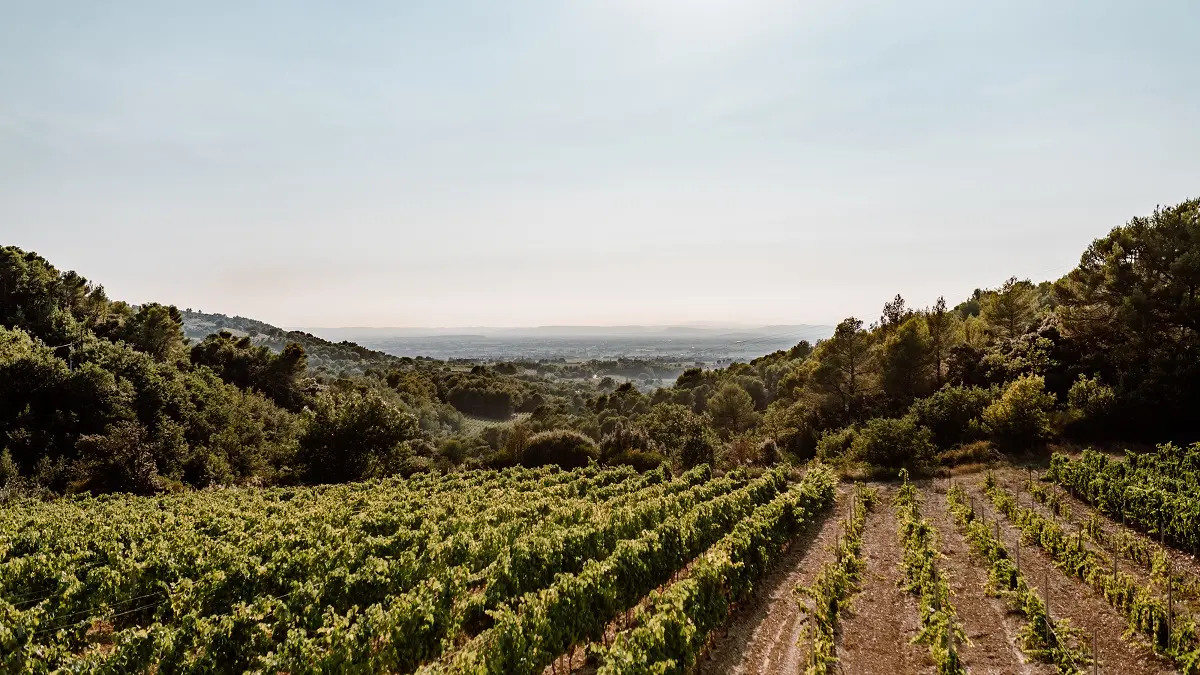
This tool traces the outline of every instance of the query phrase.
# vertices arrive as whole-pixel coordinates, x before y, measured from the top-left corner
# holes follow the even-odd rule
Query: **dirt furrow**
[[[860,675],[888,675],[933,673],[934,669],[926,648],[911,642],[919,631],[917,601],[900,587],[902,551],[898,534],[898,522],[891,504],[896,490],[890,486],[881,486],[879,502],[867,522],[863,537],[863,553],[865,568],[861,591],[853,597],[850,608],[843,619],[838,642],[838,655],[842,672]]]
[[[940,550],[944,557],[938,562],[940,570],[948,580],[953,593],[953,603],[971,644],[960,646],[960,657],[971,673],[978,675],[1051,675],[1057,671],[1053,666],[1033,661],[1025,656],[1019,647],[1018,636],[1023,622],[1018,615],[1010,613],[1004,600],[988,594],[987,562],[973,557],[968,543],[958,531],[946,502],[944,482],[934,488],[926,484],[923,514],[939,532]]]
[[[776,569],[762,583],[757,598],[742,609],[733,617],[727,629],[714,643],[708,657],[701,662],[700,673],[740,675],[763,674],[796,675],[804,656],[797,644],[803,624],[803,618],[792,590],[796,585],[811,583],[822,565],[832,558],[832,549],[843,529],[853,492],[848,486],[840,486],[835,509],[820,516],[823,520],[795,541]]]
[[[1021,570],[1029,584],[1044,596],[1048,587],[1050,615],[1056,618],[1067,617],[1074,628],[1079,629],[1085,637],[1087,646],[1091,649],[1093,636],[1098,639],[1097,647],[1102,672],[1114,672],[1118,669],[1124,675],[1144,675],[1176,672],[1170,664],[1153,653],[1149,645],[1139,636],[1123,639],[1127,626],[1127,621],[1090,586],[1058,569],[1041,549],[1031,545],[1021,547]],[[1020,532],[996,510],[983,492],[982,475],[963,480],[956,479],[954,483],[963,485],[974,498],[977,511],[986,517],[987,525],[994,530],[996,522],[1000,524],[999,533],[1004,545],[1015,554]]]

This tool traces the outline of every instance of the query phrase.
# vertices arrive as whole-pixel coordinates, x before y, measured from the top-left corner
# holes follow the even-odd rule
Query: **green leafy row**
[[[835,497],[835,478],[830,470],[817,466],[809,471],[802,483],[783,493],[737,524],[733,531],[707,551],[693,565],[687,578],[652,596],[646,608],[640,613],[635,627],[620,634],[607,649],[598,650],[602,662],[598,675],[662,675],[687,673],[695,664],[713,631],[724,623],[733,604],[746,599],[789,541],[812,522],[816,512],[828,506]]]
[[[334,634],[380,633],[384,619],[395,629],[368,649],[395,666],[434,658],[461,623],[463,602],[478,579],[471,574],[479,555],[495,558],[520,539],[513,519],[546,518],[527,537],[590,523],[612,535],[635,536],[641,528],[745,483],[745,478],[712,479],[706,466],[669,481],[661,470],[640,475],[628,469],[588,468],[575,471],[521,469],[312,489],[208,492],[150,499],[124,497],[80,501],[111,517],[111,526],[93,522],[97,533],[73,532],[74,542],[46,541],[47,554],[27,551],[9,559],[14,566],[41,560],[50,568],[98,555],[90,541],[104,546],[103,563],[123,544],[128,554],[113,564],[80,563],[63,571],[50,589],[32,593],[30,602],[0,600],[0,646],[4,667],[13,672],[47,672],[68,663],[85,670],[128,672],[134,663],[162,662],[161,672],[245,670],[276,648]],[[477,539],[463,564],[432,567],[424,579],[398,573],[397,564],[447,552],[441,541],[461,542],[467,530]],[[26,511],[27,521],[62,531],[68,513],[79,513],[70,502],[55,502]],[[268,560],[255,555],[261,544],[247,544],[248,551],[235,550],[246,531],[257,527],[261,540],[286,542]],[[414,539],[405,521],[431,536],[451,525],[446,520],[465,524],[448,540]],[[338,564],[314,559],[327,543],[355,553]],[[169,573],[177,580],[152,587],[159,592],[132,594],[133,585]],[[291,569],[275,586],[247,582]],[[112,644],[102,651],[92,650],[98,625],[106,630],[99,641]],[[390,514],[389,497],[410,512]],[[309,536],[312,552],[299,548]]]
[[[445,482],[458,490],[439,491],[439,483],[390,481],[360,489],[374,508],[380,493],[393,496],[418,518],[416,532],[397,526],[393,533],[376,535],[361,528],[358,515],[329,516],[305,501],[337,511],[338,502],[306,489],[275,503],[260,502],[254,509],[236,491],[173,500],[108,499],[123,508],[101,509],[114,518],[110,526],[93,522],[95,532],[75,534],[76,543],[48,542],[49,553],[29,553],[10,559],[6,572],[41,570],[26,576],[50,578],[49,588],[17,584],[21,594],[0,602],[0,612],[5,618],[0,638],[7,659],[31,659],[46,667],[87,648],[95,621],[106,620],[114,630],[136,630],[147,624],[177,624],[200,617],[236,615],[239,606],[271,598],[277,639],[292,625],[319,627],[324,613],[332,607],[367,606],[421,584],[421,562],[459,550],[496,557],[517,533],[512,524],[539,517],[572,522],[596,515],[592,502],[565,498],[565,494],[585,494],[589,486],[603,489],[621,483],[646,486],[641,492],[654,489],[662,477],[628,480],[634,472],[587,469],[576,472],[484,472],[483,476]],[[30,522],[49,521],[55,529],[63,518],[61,503],[29,511]],[[55,548],[82,551],[100,560],[53,572],[77,557],[56,555]],[[257,524],[261,541],[239,548],[246,522]],[[243,512],[229,513],[225,499],[247,506]],[[264,551],[262,541],[281,543],[276,551]],[[158,529],[138,525],[148,521],[164,521]],[[348,494],[341,489],[329,491],[337,498]],[[191,527],[167,527],[185,520]],[[455,532],[447,539],[437,539],[437,534]],[[518,500],[517,508],[502,504]],[[571,482],[582,486],[563,490]]]
[[[1088,660],[1067,620],[1054,621],[1050,616],[1045,602],[1029,584],[1003,544],[979,517],[965,490],[960,485],[954,485],[948,490],[947,501],[957,526],[973,550],[989,564],[989,585],[993,592],[1006,601],[1010,608],[1024,617],[1025,622],[1020,633],[1021,647],[1025,653],[1038,660],[1056,665],[1061,674],[1081,673]]]
[[[1081,525],[1088,538],[1110,556],[1114,553],[1121,558],[1147,569],[1152,582],[1164,590],[1170,582],[1177,597],[1200,599],[1200,579],[1175,567],[1168,552],[1145,537],[1124,528],[1112,527],[1106,529],[1100,516],[1093,512]],[[1048,486],[1031,481],[1026,484],[1027,491],[1040,503],[1047,505],[1057,515],[1070,523],[1071,511],[1067,508],[1055,508],[1053,504],[1067,504],[1066,500],[1062,493]]]
[[[1053,456],[1047,478],[1070,490],[1103,513],[1137,528],[1185,551],[1200,552],[1200,498],[1196,497],[1195,480],[1180,477],[1172,473],[1175,464],[1169,462],[1164,466],[1155,463],[1154,455],[1163,452],[1161,448],[1159,452],[1146,455],[1129,454],[1125,461],[1118,461],[1098,452],[1087,450],[1075,461],[1060,453]]]
[[[951,592],[945,577],[938,572],[937,561],[939,556],[937,532],[929,522],[920,516],[921,496],[916,486],[909,482],[907,471],[902,469],[901,476],[904,481],[894,500],[894,506],[900,523],[899,534],[903,548],[902,566],[907,590],[918,597],[921,630],[915,640],[928,646],[939,675],[964,675],[967,671],[960,658],[956,643],[967,640],[950,598]]]
[[[1173,660],[1184,673],[1200,673],[1200,643],[1195,622],[1189,617],[1169,616],[1168,600],[1158,595],[1131,575],[1119,570],[1113,574],[1111,560],[1084,545],[1081,537],[1068,534],[1055,522],[1032,509],[1020,507],[1011,494],[998,485],[990,472],[985,478],[985,492],[996,508],[1021,530],[1025,539],[1039,546],[1052,558],[1060,569],[1078,578],[1100,592],[1109,603],[1126,617],[1130,630],[1147,636],[1155,651]]]
[[[598,639],[616,616],[635,606],[647,593],[668,580],[688,560],[700,554],[760,507],[774,499],[787,486],[786,469],[775,469],[741,489],[696,506],[680,518],[670,519],[635,539],[623,540],[606,559],[588,561],[580,573],[560,575],[552,586],[525,595],[519,602],[502,606],[492,612],[495,624],[446,657],[422,668],[419,672],[430,675],[437,673],[474,674],[495,673],[536,674],[552,663],[557,657],[581,642]]]
[[[822,567],[812,584],[808,586],[798,585],[794,590],[797,596],[812,602],[811,608],[807,602],[801,601],[800,606],[807,616],[808,627],[800,639],[801,645],[808,642],[809,654],[804,671],[806,675],[828,675],[836,672],[837,659],[835,637],[841,611],[847,604],[847,598],[857,589],[865,565],[861,555],[862,536],[868,513],[873,510],[877,497],[877,490],[856,485],[850,516],[835,547],[834,558]]]

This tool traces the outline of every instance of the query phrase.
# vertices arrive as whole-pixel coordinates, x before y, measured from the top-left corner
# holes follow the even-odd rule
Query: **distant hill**
[[[399,361],[399,357],[370,349],[349,341],[333,342],[302,331],[285,330],[258,320],[237,316],[232,317],[222,314],[212,314],[182,310],[185,337],[198,341],[211,334],[224,330],[238,336],[249,336],[256,343],[280,353],[290,342],[300,344],[307,354],[310,370],[336,375],[350,375],[361,374],[367,369],[373,367],[384,368]]]
[[[759,326],[731,325],[621,325],[617,326],[589,325],[575,326],[561,325],[522,327],[483,327],[479,326],[447,328],[431,327],[338,327],[306,328],[302,330],[331,339],[360,341],[408,337],[542,337],[546,338],[563,337],[582,338],[591,337],[725,338],[731,340],[797,336],[797,340],[825,338],[833,333],[833,326],[823,325],[796,324]]]

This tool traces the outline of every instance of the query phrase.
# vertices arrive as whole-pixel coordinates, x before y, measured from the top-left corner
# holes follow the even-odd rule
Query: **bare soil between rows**
[[[797,675],[805,655],[797,644],[805,621],[798,602],[792,590],[797,584],[808,585],[814,580],[822,565],[833,557],[833,548],[842,532],[852,498],[852,490],[844,485],[839,487],[837,500],[833,509],[819,516],[821,520],[794,542],[776,568],[762,583],[757,598],[741,609],[733,618],[724,633],[715,640],[709,654],[700,664],[699,672],[708,675]]]
[[[944,484],[922,486],[925,500],[921,513],[938,531],[941,557],[938,563],[939,570],[952,588],[952,603],[970,643],[959,646],[959,655],[968,670],[977,675],[1051,675],[1057,671],[1053,666],[1030,660],[1020,649],[1018,636],[1024,621],[1020,615],[1010,611],[1005,601],[988,592],[988,562],[972,553],[969,544],[957,528],[947,505]]]
[[[1039,547],[1026,545],[1021,548],[1021,570],[1028,583],[1044,596],[1048,588],[1050,614],[1056,619],[1067,618],[1072,626],[1082,632],[1089,648],[1095,638],[1101,672],[1120,672],[1124,675],[1145,675],[1176,672],[1172,665],[1154,653],[1148,643],[1139,636],[1124,637],[1128,622],[1096,590],[1054,566],[1053,562]],[[1000,537],[1006,548],[1015,553],[1019,540],[1019,531],[995,509],[982,490],[982,475],[954,479],[956,484],[962,484],[974,498],[977,511],[984,515],[990,529],[998,522]]]
[[[935,672],[925,647],[912,642],[919,632],[919,620],[916,600],[901,587],[902,571],[900,567],[902,555],[898,532],[899,523],[892,506],[896,490],[894,486],[880,485],[879,500],[873,513],[868,517],[863,537],[862,553],[865,561],[865,568],[860,592],[853,597],[850,608],[843,614],[838,642],[838,655],[842,672],[869,675],[925,674]]]
[[[837,503],[793,543],[750,601],[738,608],[693,672],[703,675],[794,675],[801,672],[808,651],[798,643],[806,622],[793,588],[812,583],[822,566],[834,557],[832,550],[845,525],[853,490],[845,483],[839,487]],[[868,516],[863,538],[864,575],[860,586],[843,613],[837,642],[838,672],[857,675],[924,675],[936,672],[926,646],[912,643],[919,630],[918,601],[901,587],[903,553],[892,503],[896,486],[874,483],[880,494],[874,512]],[[946,483],[939,480],[922,482],[923,514],[938,530],[940,551],[939,568],[950,582],[955,609],[970,642],[957,646],[965,666],[976,675],[1050,675],[1057,670],[1051,665],[1034,661],[1021,651],[1018,638],[1024,618],[1009,610],[1005,601],[988,593],[987,562],[974,556],[965,538],[959,533],[946,502]],[[1177,672],[1170,663],[1155,654],[1141,636],[1125,638],[1126,620],[1089,586],[1059,570],[1039,548],[1024,545],[1021,558],[1022,572],[1032,587],[1049,590],[1051,614],[1057,619],[1064,618],[1085,637],[1090,650],[1094,636],[1099,651],[1100,672],[1142,675]],[[954,478],[969,491],[991,528],[1000,522],[1000,538],[1011,552],[1016,550],[1019,532],[983,496],[981,473]],[[1022,470],[1012,468],[999,471],[1002,484],[1014,493],[1021,491]],[[573,669],[559,662],[557,672],[588,673],[595,670],[576,652]],[[1077,500],[1071,500],[1079,521],[1093,511]],[[613,635],[623,627],[620,619],[609,626]],[[1180,567],[1193,569],[1194,561],[1186,560]]]

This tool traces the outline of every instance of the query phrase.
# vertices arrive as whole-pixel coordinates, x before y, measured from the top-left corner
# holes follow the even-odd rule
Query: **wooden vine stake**
[[[1116,580],[1118,571],[1118,548],[1115,536],[1112,539],[1112,574],[1114,581]]]
[[[816,616],[816,601],[814,599],[812,612],[810,618],[809,662],[810,666],[816,671],[817,662],[815,648],[816,650],[816,635],[817,631]]]
[[[1168,610],[1167,615],[1168,641],[1168,649],[1172,647],[1173,629],[1173,561],[1168,555],[1167,582]]]
[[[1099,675],[1099,659],[1098,636],[1098,628],[1093,627],[1092,644],[1093,668],[1093,675]]]
[[[1049,645],[1053,644],[1051,637],[1051,632],[1053,631],[1052,622],[1052,618],[1050,601],[1049,576],[1049,567],[1047,566],[1043,572],[1043,588],[1044,602],[1046,606],[1046,619],[1047,627],[1046,644]]]

